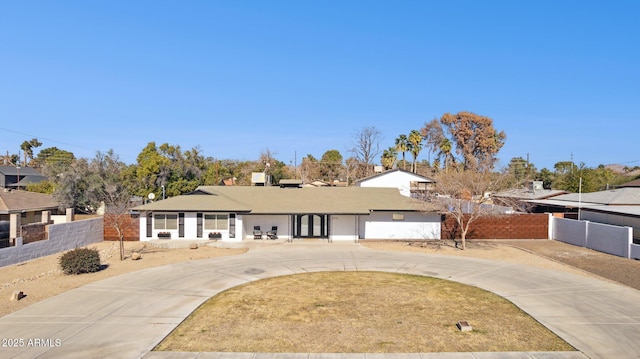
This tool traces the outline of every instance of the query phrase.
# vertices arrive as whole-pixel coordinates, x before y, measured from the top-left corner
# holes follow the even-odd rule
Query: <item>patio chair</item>
[[[262,239],[262,232],[260,228],[260,226],[254,226],[253,232],[254,238],[254,240],[258,239]]]
[[[271,230],[266,233],[268,239],[274,240],[277,239],[277,226],[272,226]]]

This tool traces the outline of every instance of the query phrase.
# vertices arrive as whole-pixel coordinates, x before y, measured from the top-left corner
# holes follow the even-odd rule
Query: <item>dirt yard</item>
[[[210,247],[171,249],[158,248],[139,242],[125,242],[125,254],[126,258],[123,262],[119,258],[119,242],[100,242],[87,247],[99,249],[101,262],[107,268],[95,273],[76,275],[65,275],[60,268],[59,263],[60,254],[51,255],[20,264],[8,266],[0,268],[0,317],[8,314],[47,298],[92,282],[130,272],[142,269],[178,262],[223,256],[240,254],[246,252],[246,249],[227,249]],[[18,301],[11,301],[10,297],[14,291],[22,291],[27,296]],[[131,252],[141,253],[143,259],[130,260]]]
[[[549,240],[498,240],[494,241],[467,241],[467,250],[463,251],[456,249],[452,241],[442,241],[437,243],[392,241],[386,242],[363,242],[363,245],[375,249],[398,250],[482,258],[512,262],[599,277],[640,290],[640,261],[615,256],[585,248],[567,244],[562,242]]]

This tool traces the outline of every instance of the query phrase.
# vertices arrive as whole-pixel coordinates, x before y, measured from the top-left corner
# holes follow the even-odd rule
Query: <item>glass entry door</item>
[[[295,215],[295,222],[294,220],[295,227],[294,229],[295,237],[300,238],[328,238],[328,226],[327,215]]]

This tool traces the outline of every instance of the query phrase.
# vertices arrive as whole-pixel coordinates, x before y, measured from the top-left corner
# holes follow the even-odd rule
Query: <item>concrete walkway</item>
[[[371,250],[352,243],[306,243],[284,243],[252,248],[247,254],[180,263],[148,269],[111,278],[75,289],[0,318],[0,358],[98,358],[106,357],[154,359],[161,358],[380,358],[633,358],[640,357],[640,291],[594,278],[515,264],[477,259],[412,253]],[[524,353],[443,353],[421,354],[358,354],[182,353],[162,353],[150,351],[198,306],[217,293],[244,283],[275,276],[318,271],[352,271],[357,270],[396,272],[431,276],[473,285],[496,293],[510,300],[576,348],[580,352]],[[8,339],[19,339],[10,343]]]

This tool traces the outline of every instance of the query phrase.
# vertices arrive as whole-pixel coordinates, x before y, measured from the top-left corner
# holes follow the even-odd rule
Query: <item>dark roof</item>
[[[42,174],[35,169],[31,167],[22,167],[18,168],[13,166],[0,166],[0,173],[1,173],[5,175],[15,176],[13,175],[27,176],[31,176],[31,175],[44,177]]]
[[[336,187],[314,187],[292,188],[241,186],[230,187],[226,186],[201,186],[193,193],[151,203],[133,208],[142,211],[200,211],[241,212],[255,214],[368,214],[374,211],[421,211],[438,212],[437,205],[402,196],[396,188]]]
[[[4,214],[46,210],[53,210],[58,209],[59,205],[53,198],[53,196],[46,194],[15,190],[4,190],[0,189],[0,213]]]
[[[47,177],[38,172],[36,169],[29,167],[22,167],[18,168],[13,166],[0,166],[0,173],[5,177],[3,181],[0,182],[0,187],[14,188],[19,187],[25,187],[30,184],[39,183],[43,181],[47,180]],[[17,183],[18,177],[21,177]]]

